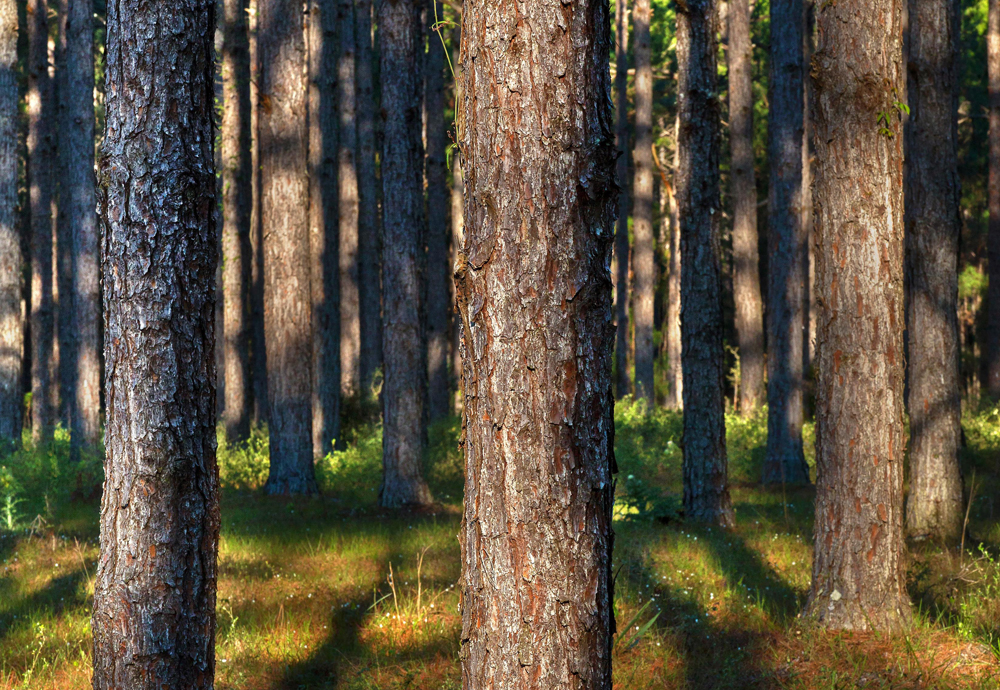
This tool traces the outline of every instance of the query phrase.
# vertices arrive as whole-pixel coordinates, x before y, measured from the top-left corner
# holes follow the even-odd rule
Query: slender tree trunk
[[[987,395],[993,400],[1000,400],[1000,0],[989,0],[988,10],[987,55],[989,106],[989,153],[988,198],[989,210],[988,259],[989,285],[987,299],[987,319],[983,352],[983,382]]]
[[[961,225],[957,145],[957,70],[958,8],[956,0],[909,0],[908,102],[911,110],[907,132],[906,218],[910,283],[909,326],[910,495],[907,505],[907,529],[912,535],[955,541],[961,536],[963,513],[963,487],[959,459],[961,439],[961,395],[960,391],[957,274]]]
[[[803,376],[804,382],[803,389],[806,400],[811,399],[814,392],[810,380],[810,372],[815,355],[816,335],[816,318],[813,215],[814,215],[812,184],[812,117],[811,113],[812,91],[811,83],[804,72],[803,77],[803,103],[802,185],[801,223],[806,245],[802,255],[803,295]],[[814,3],[804,2],[803,7],[803,64],[807,69],[811,62],[813,50]]]
[[[259,0],[260,116],[261,219],[264,226],[264,326],[266,338],[270,449],[270,472],[265,490],[272,494],[312,494],[318,491],[314,476],[311,413],[313,401],[313,350],[312,301],[310,287],[310,204],[308,170],[306,51],[301,5],[291,0]]]
[[[55,421],[51,375],[54,335],[52,215],[51,209],[54,148],[52,144],[52,123],[55,117],[52,98],[52,86],[48,71],[48,34],[47,5],[45,0],[28,0],[26,13],[28,42],[26,103],[28,127],[27,140],[31,251],[31,302],[32,392],[32,433],[35,441],[46,442],[51,439]]]
[[[21,439],[23,401],[22,380],[22,361],[24,338],[21,309],[22,277],[22,259],[17,209],[19,96],[17,69],[17,49],[18,17],[16,0],[0,0],[0,444],[8,447],[19,444]]]
[[[354,396],[359,391],[360,363],[360,310],[358,277],[359,199],[357,167],[355,48],[355,22],[353,0],[338,0],[339,52],[337,67],[337,106],[339,110],[339,139],[338,172],[339,207],[340,341],[341,389],[343,396]]]
[[[901,40],[901,0],[874,4],[864,0],[841,0],[818,13],[819,43],[811,65],[816,90],[814,130],[818,165],[816,172],[817,291],[820,304],[816,447],[818,470],[813,580],[806,613],[830,629],[896,629],[909,622],[910,606],[905,586],[903,523],[903,263],[902,131],[894,105],[903,80]]]
[[[108,6],[107,126],[100,164],[106,326],[107,452],[101,518],[101,554],[96,575],[93,620],[95,690],[209,689],[214,687],[216,564],[220,517],[216,458],[215,281],[218,253],[215,223],[216,196],[213,143],[215,1],[180,0],[166,4],[121,0]]]
[[[463,632],[460,654],[464,688],[530,689],[611,688],[611,637],[614,632],[611,511],[613,499],[613,389],[611,359],[615,330],[609,266],[618,193],[609,63],[611,36],[607,2],[567,6],[555,0],[528,3],[466,0],[463,21],[464,97],[460,113],[468,218],[465,247],[455,281],[465,340],[466,501],[462,535]]]
[[[628,106],[628,62],[627,53],[629,33],[628,26],[628,0],[616,0],[616,66],[615,87],[617,102],[616,138],[618,151],[617,178],[620,186],[614,250],[616,261],[615,287],[616,339],[615,349],[616,383],[616,395],[619,399],[631,393],[631,382],[629,372],[629,298],[632,290],[629,281],[630,248],[628,225],[629,210],[628,165],[629,135]]]
[[[383,455],[384,475],[379,504],[391,508],[432,503],[431,494],[421,475],[420,466],[425,442],[427,385],[422,347],[423,329],[422,318],[420,264],[423,212],[421,122],[421,83],[417,66],[421,45],[420,0],[400,0],[379,4],[381,95],[385,126],[382,161],[385,241],[383,247],[384,306],[383,319],[385,382],[383,392]]]
[[[803,288],[806,277],[803,273],[803,257],[807,256],[807,237],[802,223],[803,63],[803,17],[802,0],[773,0],[770,5],[771,49],[770,101],[768,147],[770,163],[768,252],[769,256],[768,323],[768,438],[763,474],[763,483],[809,483],[809,471],[804,456],[802,436],[803,414]]]
[[[735,521],[728,488],[724,409],[724,372],[720,233],[719,228],[719,105],[717,97],[716,57],[717,11],[715,0],[689,0],[684,7],[678,6],[677,48],[679,72],[679,160],[677,182],[681,243],[681,310],[684,422],[684,506],[686,518],[732,526]]]
[[[249,292],[251,348],[252,392],[254,402],[253,419],[259,425],[266,423],[268,411],[266,342],[264,324],[264,290],[263,239],[260,157],[260,125],[261,101],[259,88],[261,69],[259,54],[259,0],[249,0],[250,106],[251,151],[251,188],[252,192],[251,211],[251,282]]]
[[[250,410],[252,401],[250,355],[250,314],[249,295],[252,255],[250,247],[251,217],[253,196],[251,186],[250,80],[249,41],[246,0],[225,0],[222,66],[224,102],[222,125],[223,190],[223,207],[225,403],[224,420],[228,442],[241,442],[249,436]]]
[[[370,395],[373,380],[382,363],[381,313],[380,242],[379,190],[376,163],[376,139],[372,44],[372,0],[357,0],[355,11],[356,70],[355,74],[357,107],[357,163],[359,202],[358,270],[361,349],[359,355],[360,384],[364,396]]]
[[[432,26],[435,21],[435,12],[433,6],[428,12],[428,49],[426,58],[425,109],[427,119],[426,138],[426,173],[428,224],[427,247],[427,298],[428,404],[429,417],[432,421],[446,416],[449,411],[448,346],[449,286],[450,278],[448,247],[449,228],[448,223],[449,190],[447,185],[446,132],[444,115],[445,97],[444,72],[446,55],[440,36]],[[437,19],[441,19],[441,5],[435,0],[430,0],[438,6]]]
[[[633,15],[635,74],[635,147],[633,151],[634,171],[633,196],[633,249],[632,266],[634,274],[633,311],[635,334],[635,397],[654,403],[654,365],[655,353],[653,339],[655,292],[655,253],[652,220],[653,187],[652,134],[652,73],[650,35],[651,11],[650,0],[635,0]]]
[[[668,409],[679,410],[683,409],[683,382],[681,320],[681,236],[679,209],[676,198],[676,183],[678,175],[680,156],[679,145],[680,120],[678,115],[675,121],[673,172],[674,183],[672,193],[674,197],[671,210],[672,224],[668,270],[668,299],[666,319],[666,347],[669,370],[668,377],[668,391],[666,405]]]
[[[752,53],[749,0],[731,0],[729,7],[729,104],[732,190],[734,209],[733,243],[735,316],[740,360],[739,410],[744,416],[753,412],[764,400],[764,349],[763,312],[758,263],[757,196],[754,166],[753,137],[753,114]]]
[[[452,237],[451,242],[451,259],[453,268],[458,264],[460,254],[464,245],[464,210],[465,194],[460,155],[457,151],[453,157],[452,171],[451,214]],[[455,310],[457,294],[452,281],[452,343],[451,347],[452,359],[452,369],[455,382],[455,412],[460,414],[464,408],[462,346],[462,326],[460,317]],[[461,102],[456,88],[456,106]]]

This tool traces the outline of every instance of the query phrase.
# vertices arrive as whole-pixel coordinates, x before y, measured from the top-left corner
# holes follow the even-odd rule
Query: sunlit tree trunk
[[[904,80],[901,43],[901,0],[878,4],[860,0],[841,0],[818,13],[819,43],[812,62],[815,96],[817,288],[820,305],[816,427],[817,481],[814,574],[806,614],[830,629],[899,629],[910,620],[910,608],[905,581],[903,527],[903,236],[902,128],[895,104]]]
[[[383,482],[380,492],[380,505],[391,508],[432,503],[431,494],[421,475],[420,463],[425,444],[427,391],[425,361],[422,351],[423,336],[420,264],[423,212],[420,71],[413,67],[418,64],[421,47],[420,0],[399,0],[379,4],[379,17],[381,93],[385,127],[381,168],[384,200],[383,287],[385,296],[383,314],[385,384],[383,391]]]
[[[353,0],[337,0],[338,41],[339,51],[337,63],[337,106],[339,113],[338,175],[339,253],[340,351],[341,393],[345,396],[353,396],[359,391],[360,361],[360,315],[358,275],[359,199],[357,168],[355,49],[355,22]]]
[[[987,298],[987,312],[983,353],[983,385],[988,396],[994,400],[1000,400],[1000,0],[988,0],[987,58],[989,109],[989,161],[988,184],[989,226],[987,245],[989,282]]]
[[[635,0],[633,15],[635,74],[635,145],[633,159],[635,168],[633,188],[633,248],[632,265],[634,274],[633,309],[635,340],[635,394],[639,398],[654,402],[654,361],[655,355],[653,339],[655,292],[655,255],[652,210],[653,199],[652,118],[653,97],[650,28],[652,17],[650,0]]]
[[[683,408],[683,382],[681,320],[681,243],[679,210],[676,199],[676,187],[680,157],[679,147],[675,144],[673,161],[674,201],[672,205],[672,230],[670,240],[668,272],[668,300],[666,314],[665,334],[667,358],[669,370],[668,377],[668,390],[666,404],[668,409],[679,410]],[[675,122],[674,133],[674,142],[679,141],[680,123],[679,114]]]
[[[0,0],[0,443],[9,447],[20,443],[22,423],[23,397],[21,373],[24,338],[21,307],[22,259],[17,212],[19,93],[17,70],[17,46],[18,20],[16,0]]]
[[[100,165],[107,370],[106,395],[108,409],[104,492],[101,509],[101,556],[96,570],[93,618],[93,689],[102,690],[210,689],[214,687],[216,564],[220,521],[216,457],[215,276],[218,252],[215,223],[216,193],[213,143],[215,2],[211,0],[176,0],[167,4],[122,0],[108,5],[107,124]]]
[[[615,628],[612,607],[613,397],[611,356],[614,334],[610,265],[616,203],[614,123],[610,95],[610,22],[607,2],[566,5],[557,0],[521,4],[510,0],[465,0],[463,30],[464,97],[460,110],[460,138],[467,189],[465,250],[455,280],[465,339],[465,518],[463,524],[463,625],[460,656],[465,689],[611,689],[611,636]]]
[[[959,240],[961,228],[957,144],[957,75],[958,8],[956,0],[909,0],[908,103],[911,109],[907,133],[906,215],[910,289],[908,336],[909,340],[910,490],[907,506],[907,529],[911,535],[955,541],[961,536],[963,515],[963,489],[959,458],[961,439],[961,406],[958,323],[958,286]]]
[[[629,279],[630,269],[630,247],[628,227],[629,207],[628,164],[629,136],[628,105],[628,65],[627,50],[629,37],[627,0],[616,0],[616,41],[615,45],[616,65],[615,87],[617,103],[616,114],[616,136],[619,155],[617,163],[617,179],[620,186],[614,250],[616,262],[615,285],[616,343],[615,347],[616,381],[616,395],[619,399],[632,392],[629,371],[629,309],[631,290]]]

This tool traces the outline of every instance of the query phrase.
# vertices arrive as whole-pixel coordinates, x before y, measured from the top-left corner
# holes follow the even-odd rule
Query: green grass
[[[964,420],[968,445],[963,461],[967,485],[975,469],[976,483],[965,555],[924,544],[912,550],[909,584],[917,609],[917,622],[906,636],[828,633],[803,626],[797,617],[808,591],[811,565],[812,489],[764,490],[755,484],[763,458],[767,416],[729,419],[728,445],[737,527],[731,532],[686,524],[678,518],[681,471],[679,416],[625,402],[616,412],[616,454],[621,474],[615,524],[616,618],[623,629],[614,651],[616,688],[789,688],[1000,688],[997,660],[1000,655],[1000,535],[992,503],[999,490],[1000,414],[988,411]],[[362,423],[345,438],[345,450],[330,453],[316,468],[324,497],[298,500],[264,497],[257,490],[266,478],[266,435],[258,432],[244,448],[223,448],[219,455],[224,488],[218,600],[217,687],[256,689],[460,688],[457,650],[461,624],[458,606],[460,499],[462,472],[457,419],[433,427],[425,471],[440,504],[435,514],[391,515],[375,508],[380,472],[380,428]],[[0,688],[88,688],[90,663],[89,611],[98,551],[96,484],[100,481],[99,465],[69,466],[64,434],[50,448],[29,448],[0,460],[0,521],[5,496],[17,502],[12,529],[0,529]]]

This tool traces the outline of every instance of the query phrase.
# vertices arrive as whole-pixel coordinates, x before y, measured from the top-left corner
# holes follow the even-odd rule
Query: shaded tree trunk
[[[259,425],[266,423],[268,411],[266,342],[264,326],[264,291],[263,234],[260,163],[260,115],[261,111],[259,41],[259,0],[249,0],[249,26],[250,78],[251,180],[252,197],[251,218],[251,282],[249,291],[251,348],[251,365],[254,408],[253,413],[254,421]]]
[[[617,170],[617,179],[620,185],[614,251],[616,261],[615,288],[616,339],[615,350],[616,382],[616,395],[619,399],[631,393],[631,383],[629,371],[629,299],[632,291],[629,280],[630,248],[628,225],[629,209],[628,168],[629,132],[628,109],[628,62],[627,51],[629,34],[627,0],[616,0],[616,66],[615,87],[617,102],[616,138],[618,151]]]
[[[310,290],[310,206],[308,164],[306,49],[301,5],[290,0],[259,0],[260,114],[260,154],[261,220],[265,228],[263,239],[264,289],[264,326],[266,343],[270,448],[270,469],[265,491],[272,494],[316,494],[312,444],[313,362],[312,294]]]
[[[753,137],[753,119],[752,46],[750,34],[750,13],[749,0],[731,0],[728,13],[729,27],[729,104],[732,190],[734,210],[733,243],[735,316],[740,364],[739,400],[738,407],[741,414],[748,415],[764,401],[764,349],[763,312],[758,263],[757,196],[754,166]]]
[[[724,409],[724,371],[720,232],[719,227],[719,105],[717,97],[716,57],[717,11],[715,0],[690,0],[685,7],[678,7],[679,129],[677,183],[681,244],[681,322],[682,338],[684,429],[683,433],[684,505],[686,518],[733,527],[734,516],[728,488]]]
[[[453,158],[452,170],[451,217],[452,236],[451,241],[451,258],[452,266],[457,265],[464,243],[464,206],[465,198],[464,180],[461,169],[461,157],[457,150]],[[455,310],[457,295],[452,280],[452,305],[452,369],[455,382],[455,413],[461,413],[464,408],[463,378],[463,366],[461,346],[462,340],[462,326],[460,317]],[[456,87],[456,106],[460,103],[460,96]]]
[[[803,361],[804,395],[806,400],[812,399],[814,392],[810,382],[811,370],[815,356],[816,338],[816,318],[813,215],[814,215],[812,183],[812,136],[811,113],[812,91],[811,83],[804,71],[803,76],[803,99],[804,103],[802,157],[802,190],[801,219],[806,246],[802,256],[803,288]],[[814,4],[807,2],[803,4],[803,64],[807,69],[810,64],[813,50]]]
[[[54,153],[52,124],[55,118],[52,95],[52,85],[48,70],[48,34],[47,5],[45,0],[28,0],[26,12],[28,45],[26,106],[28,127],[27,138],[27,171],[28,175],[31,249],[31,295],[32,401],[31,405],[32,433],[35,440],[44,443],[51,439],[55,422],[52,373],[54,336],[53,268],[53,240],[51,206]]]
[[[462,534],[463,629],[460,655],[464,688],[611,688],[612,589],[613,385],[610,359],[615,333],[610,266],[616,203],[614,123],[610,95],[610,25],[606,1],[568,7],[555,0],[527,4],[466,0],[463,21],[464,94],[460,125],[467,190],[465,250],[455,277],[465,341],[466,502]]]
[[[861,0],[840,0],[818,14],[819,43],[811,65],[816,91],[814,129],[818,165],[816,171],[817,292],[820,305],[816,445],[818,471],[813,576],[806,614],[830,629],[897,629],[909,622],[910,606],[905,587],[903,524],[903,259],[902,132],[894,102],[902,87],[901,0],[875,5]]]
[[[448,224],[449,192],[447,182],[444,73],[445,63],[445,49],[438,33],[433,28],[435,12],[433,7],[427,10],[428,46],[425,63],[426,167],[428,236],[427,241],[427,308],[428,412],[431,421],[444,417],[449,411],[448,350],[449,285],[450,281],[448,242],[450,231]]]
[[[381,232],[379,210],[379,193],[376,163],[376,134],[372,44],[372,0],[357,0],[355,11],[356,72],[357,162],[359,201],[358,276],[361,346],[359,357],[360,383],[363,395],[370,395],[373,380],[382,363],[381,313],[380,242]]]
[[[421,460],[425,443],[427,387],[425,361],[422,350],[423,335],[420,266],[423,211],[421,124],[421,84],[419,70],[412,69],[419,59],[422,31],[419,0],[399,0],[379,4],[380,65],[382,108],[385,128],[382,161],[384,237],[383,251],[384,305],[383,317],[385,382],[383,392],[383,482],[380,492],[380,505],[391,508],[432,503],[431,494],[421,475]]]
[[[679,113],[675,123],[673,172],[674,188],[671,192],[674,196],[672,207],[672,228],[670,242],[668,272],[668,301],[666,315],[665,339],[669,370],[668,377],[668,391],[666,405],[668,409],[679,410],[683,408],[683,382],[681,320],[681,250],[679,210],[676,199],[676,181],[679,168],[680,154],[678,145],[680,128]]]
[[[654,403],[654,365],[655,353],[653,339],[655,295],[655,255],[652,210],[653,199],[652,120],[653,93],[650,36],[651,11],[650,0],[635,0],[633,15],[635,74],[635,145],[633,159],[635,167],[633,189],[633,255],[632,260],[634,276],[633,309],[635,340],[635,396]]]
[[[222,66],[223,86],[222,147],[223,169],[223,218],[225,407],[224,420],[228,442],[241,442],[249,436],[250,409],[252,401],[250,355],[250,314],[249,295],[252,255],[250,247],[251,217],[253,196],[251,186],[250,80],[249,41],[246,0],[225,0]]]
[[[20,444],[23,412],[22,363],[24,337],[21,306],[22,282],[22,258],[17,208],[18,202],[18,159],[19,91],[17,71],[17,51],[18,17],[16,0],[0,0],[0,445],[9,446]]]
[[[216,565],[220,517],[216,458],[215,277],[218,255],[215,221],[216,193],[213,148],[214,69],[213,40],[216,3],[210,0],[183,0],[163,4],[124,0],[108,5],[107,125],[100,165],[106,326],[107,397],[106,476],[101,511],[101,556],[96,574],[93,620],[95,690],[182,688],[214,688]]]
[[[1000,0],[988,0],[987,59],[989,106],[989,162],[988,185],[989,227],[987,240],[989,284],[987,299],[987,318],[983,351],[982,382],[988,396],[993,400],[1000,400]]]
[[[963,488],[959,459],[961,439],[961,404],[959,358],[957,274],[961,225],[957,145],[957,87],[958,6],[956,0],[909,0],[908,101],[911,111],[907,128],[906,235],[910,279],[909,330],[910,491],[906,520],[911,535],[955,541],[961,536],[963,516]]]
[[[803,325],[804,288],[803,258],[807,256],[807,237],[802,221],[803,178],[802,169],[803,119],[803,0],[772,0],[770,7],[771,45],[770,103],[768,137],[768,154],[770,159],[768,262],[768,438],[763,474],[763,483],[808,483],[810,478],[804,455],[802,436],[803,414]]]
[[[340,349],[341,393],[345,396],[353,396],[359,391],[360,361],[360,313],[358,275],[359,207],[357,168],[355,51],[355,22],[353,0],[337,0],[339,52],[337,67],[337,105],[339,112],[338,192],[339,233],[339,255]]]

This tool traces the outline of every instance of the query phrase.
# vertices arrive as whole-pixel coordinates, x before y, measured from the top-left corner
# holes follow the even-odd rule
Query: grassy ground
[[[966,420],[968,447],[964,458],[967,487],[976,482],[964,555],[929,545],[914,545],[910,560],[910,589],[917,606],[916,624],[907,636],[825,633],[802,625],[797,616],[808,590],[811,564],[812,490],[764,491],[754,484],[763,454],[765,418],[729,419],[729,443],[738,525],[734,532],[687,525],[675,517],[680,485],[679,417],[663,412],[647,414],[638,406],[620,405],[617,415],[616,450],[621,473],[616,534],[616,615],[622,631],[615,649],[615,688],[817,688],[1000,688],[1000,566],[995,562],[1000,536],[993,503],[999,493],[1000,412],[988,412]],[[377,427],[354,430],[348,450],[331,454],[318,466],[324,498],[299,500],[266,498],[253,491],[266,474],[266,441],[260,435],[246,448],[220,452],[225,485],[218,616],[218,688],[459,689],[461,682],[456,651],[460,626],[458,601],[461,459],[456,451],[457,425],[451,422],[433,429],[427,471],[441,504],[433,515],[388,515],[375,510],[380,442]],[[54,448],[0,459],[0,523],[14,526],[0,535],[0,688],[89,688],[89,608],[98,550],[93,462],[71,475],[58,442]]]

